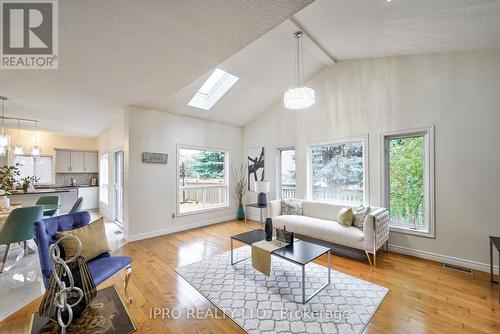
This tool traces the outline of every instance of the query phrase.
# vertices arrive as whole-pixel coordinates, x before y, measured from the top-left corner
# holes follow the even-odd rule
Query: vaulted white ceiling
[[[281,98],[283,93],[292,84],[294,41],[291,34],[298,28],[287,18],[294,13],[294,20],[330,54],[339,60],[417,54],[436,53],[480,49],[500,48],[500,1],[487,0],[318,0],[307,6],[312,1],[227,1],[221,0],[199,1],[126,1],[117,0],[97,1],[59,1],[60,23],[60,69],[53,71],[0,71],[0,95],[10,96],[7,114],[42,119],[41,128],[69,134],[95,136],[111,125],[118,112],[128,105],[136,105],[241,126],[245,124]],[[186,105],[216,66],[241,78],[208,112]],[[328,57],[306,37],[304,43],[306,78],[331,63]]]
[[[165,106],[166,99],[213,67],[222,62],[295,13],[313,1],[311,0],[275,1],[261,0],[243,1],[211,0],[207,1],[171,0],[162,1],[150,0],[65,0],[59,2],[59,70],[0,70],[0,94],[11,98],[5,111],[9,115],[41,119],[41,129],[77,135],[96,136],[109,127],[122,109],[131,104],[160,109]]]

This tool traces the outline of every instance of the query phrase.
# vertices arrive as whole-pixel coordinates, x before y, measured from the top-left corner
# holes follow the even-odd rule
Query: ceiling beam
[[[309,31],[302,26],[295,18],[295,17],[291,16],[289,19],[292,24],[298,29],[302,31],[309,39],[310,40],[324,53],[331,62],[331,63],[327,65],[331,65],[337,62],[338,60],[332,55],[314,38]]]

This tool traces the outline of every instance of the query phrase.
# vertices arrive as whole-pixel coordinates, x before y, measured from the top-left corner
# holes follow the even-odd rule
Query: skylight
[[[239,78],[218,68],[214,70],[214,71],[201,87],[198,91],[189,102],[188,105],[191,106],[206,110],[208,110],[231,88],[239,79]]]

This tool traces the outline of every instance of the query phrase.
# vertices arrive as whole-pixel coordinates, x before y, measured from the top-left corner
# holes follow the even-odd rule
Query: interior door
[[[114,170],[115,181],[115,220],[119,225],[123,225],[123,177],[124,171],[123,160],[124,154],[123,156],[123,151],[118,151],[114,153],[115,171]]]

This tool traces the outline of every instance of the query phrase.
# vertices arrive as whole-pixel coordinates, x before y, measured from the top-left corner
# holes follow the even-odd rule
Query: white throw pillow
[[[370,208],[362,205],[353,211],[353,226],[354,226],[362,230],[363,230],[363,227],[365,219],[368,215],[370,211]]]
[[[301,200],[293,199],[282,199],[281,202],[281,215],[303,215],[302,201]]]

